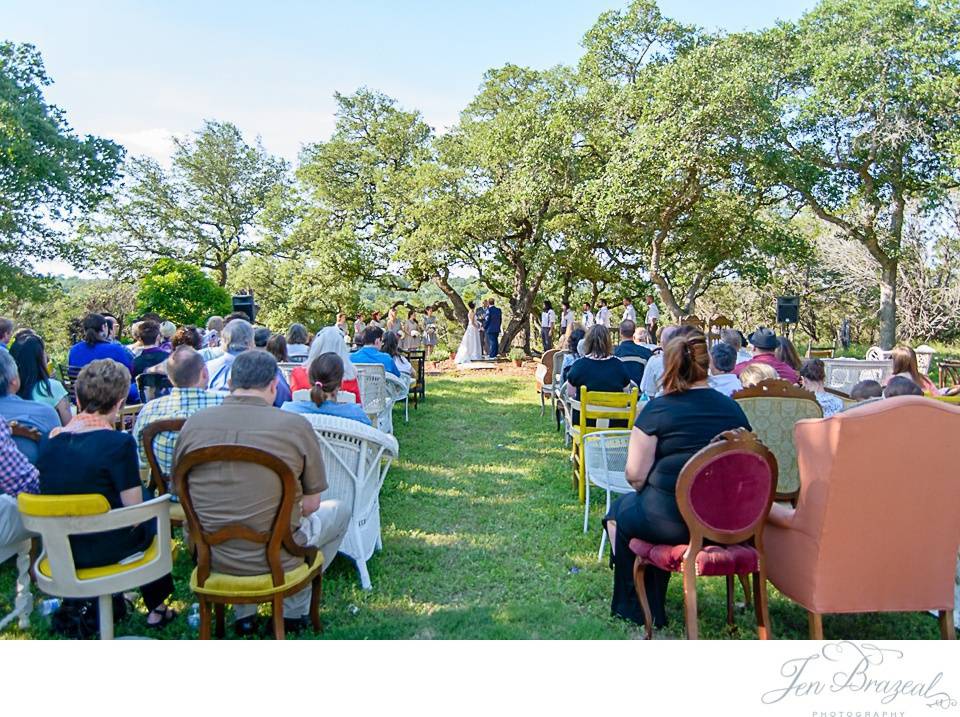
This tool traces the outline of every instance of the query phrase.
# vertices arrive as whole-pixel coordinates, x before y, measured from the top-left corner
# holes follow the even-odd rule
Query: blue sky
[[[581,37],[602,11],[626,6],[616,0],[485,0],[481,2],[426,0],[371,0],[246,2],[166,0],[162,2],[0,0],[0,39],[36,44],[55,83],[47,92],[48,99],[64,108],[76,131],[115,138],[135,154],[168,155],[170,135],[192,132],[206,119],[232,120],[250,137],[260,134],[268,150],[294,161],[303,143],[327,138],[333,126],[334,91],[348,93],[363,85],[386,92],[407,108],[420,110],[429,123],[440,130],[456,122],[459,111],[475,93],[485,70],[508,62],[540,68],[578,61]],[[743,0],[661,0],[660,7],[666,15],[703,26],[734,31],[771,25],[777,18],[792,19],[815,4],[810,0],[751,2]]]

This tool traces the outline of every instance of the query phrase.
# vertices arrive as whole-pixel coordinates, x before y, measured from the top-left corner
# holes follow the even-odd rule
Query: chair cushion
[[[139,559],[126,563],[117,563],[109,565],[87,568],[80,568],[76,570],[78,580],[90,580],[119,574],[143,567],[157,558],[159,550],[158,538],[154,537],[152,543]],[[39,572],[48,578],[52,578],[48,557],[43,557],[38,566]]]
[[[283,585],[274,586],[272,577],[269,573],[249,576],[239,576],[215,572],[211,572],[203,586],[199,587],[197,579],[198,570],[195,568],[191,575],[190,584],[191,590],[198,594],[223,597],[268,597],[288,589],[303,581],[317,569],[321,568],[323,563],[323,554],[318,550],[315,561],[311,564],[304,563],[292,571],[285,573]]]
[[[754,572],[758,569],[759,555],[754,547],[747,545],[709,545],[702,548],[696,558],[696,575],[703,576],[737,575]],[[645,562],[668,572],[681,572],[683,557],[688,548],[688,544],[674,545],[662,545],[652,544],[640,539],[632,539],[629,544],[630,549]]]
[[[20,512],[26,515],[44,517],[59,517],[97,515],[109,512],[110,506],[105,496],[97,494],[40,495],[21,493],[17,496],[18,505]]]

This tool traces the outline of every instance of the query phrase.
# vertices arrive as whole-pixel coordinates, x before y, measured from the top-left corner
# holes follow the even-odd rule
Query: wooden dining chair
[[[192,450],[179,457],[174,469],[174,482],[196,550],[197,565],[190,577],[190,589],[197,595],[200,609],[200,639],[209,639],[211,635],[211,604],[216,612],[216,636],[222,638],[225,633],[225,605],[230,604],[249,604],[272,603],[272,619],[275,638],[284,640],[283,599],[312,585],[309,613],[314,630],[322,630],[319,611],[322,582],[323,554],[315,548],[305,548],[295,542],[291,528],[291,517],[299,486],[289,466],[277,456],[254,447],[224,444]],[[262,466],[275,473],[281,484],[281,497],[270,530],[266,532],[255,531],[243,522],[232,523],[216,530],[208,530],[195,509],[190,490],[191,472],[200,465],[229,462],[251,463]],[[240,576],[214,571],[212,567],[212,549],[230,540],[244,540],[263,546],[268,573]],[[282,552],[304,558],[304,562],[288,572],[284,569]]]
[[[652,616],[644,584],[645,569],[649,564],[668,572],[680,572],[683,578],[687,639],[698,639],[698,615],[696,581],[698,577],[723,576],[727,579],[728,622],[732,622],[732,592],[734,576],[753,576],[754,605],[759,637],[764,640],[772,637],[768,608],[766,564],[762,539],[764,527],[775,495],[777,482],[777,459],[752,433],[742,428],[723,433],[689,459],[681,471],[676,486],[677,504],[690,532],[689,544],[658,545],[634,538],[628,545],[635,555],[634,568],[635,589],[643,610],[647,639],[652,638]]]
[[[185,417],[159,420],[148,423],[143,430],[142,439],[144,451],[149,468],[149,482],[148,489],[154,492],[158,496],[169,493],[172,482],[172,476],[165,474],[159,464],[155,449],[155,440],[161,433],[170,432],[175,432],[179,433],[186,421]],[[170,519],[173,526],[181,526],[185,519],[183,508],[179,502],[170,502]]]

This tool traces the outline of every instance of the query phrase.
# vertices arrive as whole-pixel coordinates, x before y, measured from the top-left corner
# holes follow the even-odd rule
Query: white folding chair
[[[592,484],[606,491],[605,514],[609,512],[611,504],[611,493],[626,494],[636,490],[626,481],[625,472],[628,447],[631,430],[606,430],[587,434],[583,437],[586,497],[584,507],[584,515],[583,532],[587,533],[590,507],[590,488]],[[602,560],[607,534],[603,531],[597,560]]]

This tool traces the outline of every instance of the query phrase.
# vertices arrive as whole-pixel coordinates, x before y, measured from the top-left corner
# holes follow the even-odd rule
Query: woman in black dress
[[[630,539],[637,538],[656,544],[683,544],[689,542],[689,531],[679,511],[675,491],[679,473],[688,459],[722,432],[740,427],[751,430],[747,418],[737,402],[708,387],[709,354],[703,332],[695,331],[670,340],[664,351],[663,395],[649,401],[637,417],[629,445],[625,477],[637,491],[626,495],[614,503],[604,521],[613,552],[614,586],[611,613],[643,625],[643,613],[635,592],[633,578],[634,555],[629,548]],[[670,573],[648,565],[645,571],[645,587],[655,626],[662,627],[666,624],[665,599]]]

